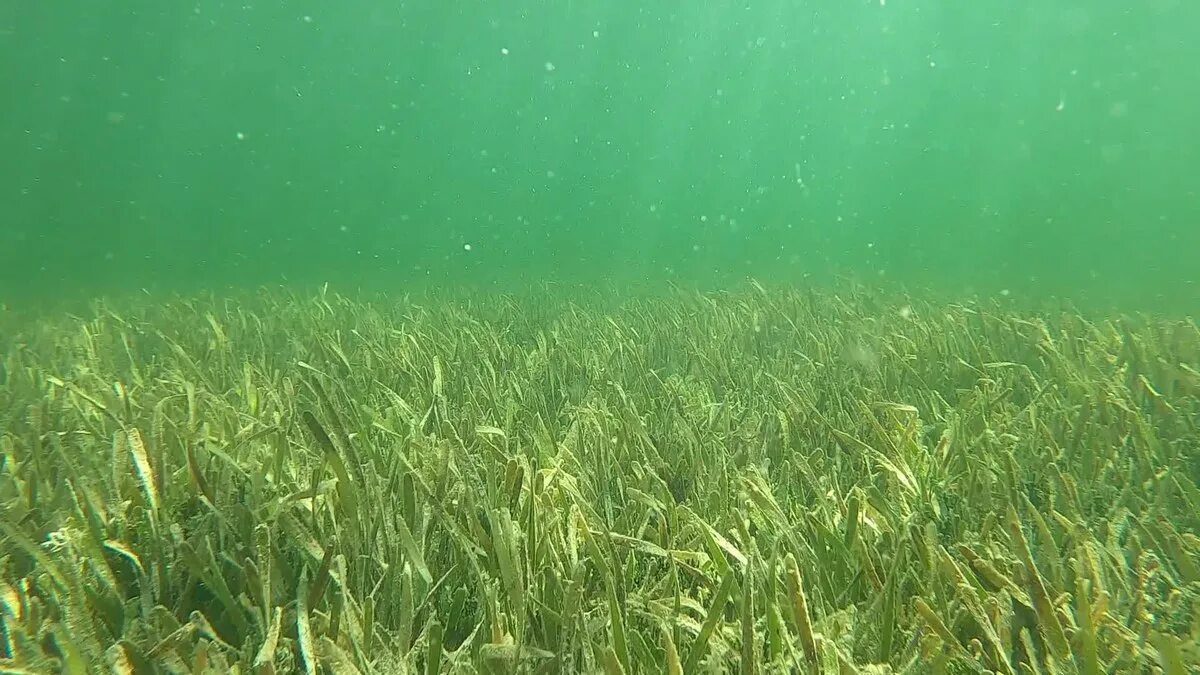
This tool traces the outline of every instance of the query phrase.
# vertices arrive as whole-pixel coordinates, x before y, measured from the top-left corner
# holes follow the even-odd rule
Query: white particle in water
[[[236,133],[236,136],[237,140],[241,141],[245,139],[245,134],[240,131]]]
[[[467,243],[463,245],[463,249],[468,252],[472,250],[472,245],[469,243]]]

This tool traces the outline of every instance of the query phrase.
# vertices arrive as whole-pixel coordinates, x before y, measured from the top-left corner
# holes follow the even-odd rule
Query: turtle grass
[[[1200,336],[1195,322],[1152,317],[1090,319],[1068,311],[1028,311],[997,303],[933,302],[853,287],[834,293],[750,285],[737,291],[613,299],[543,291],[517,296],[351,299],[323,289],[311,296],[275,290],[248,296],[98,302],[79,316],[0,317],[0,664],[4,672],[226,673],[489,672],[1186,673],[1200,662]]]

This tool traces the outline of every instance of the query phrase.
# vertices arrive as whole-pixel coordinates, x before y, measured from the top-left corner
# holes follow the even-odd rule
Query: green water
[[[843,275],[983,293],[1060,294],[1086,301],[1190,311],[1200,299],[1200,152],[1199,3],[1183,0],[1126,3],[1077,0],[628,3],[619,0],[362,2],[43,2],[8,0],[0,5],[0,295],[5,302],[140,289],[186,290],[278,283],[403,287],[418,283],[519,285],[531,281],[673,281],[711,284],[749,276],[779,282]]]

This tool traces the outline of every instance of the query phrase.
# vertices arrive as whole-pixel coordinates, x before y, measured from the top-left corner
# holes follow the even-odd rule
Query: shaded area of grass
[[[851,288],[840,294],[750,286],[734,292],[631,299],[530,296],[353,300],[332,293],[173,300],[164,304],[97,304],[83,317],[5,320],[0,368],[0,657],[4,666],[35,672],[456,672],[1148,672],[1185,673],[1200,661],[1200,331],[1193,322],[1148,318],[1089,321],[1071,313],[1024,314],[987,304],[933,304]]]

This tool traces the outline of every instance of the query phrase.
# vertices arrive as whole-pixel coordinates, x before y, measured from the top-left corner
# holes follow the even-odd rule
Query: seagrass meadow
[[[1200,666],[1200,336],[1195,321],[1151,316],[1085,316],[1067,309],[1024,309],[1003,301],[937,301],[853,286],[828,291],[748,285],[733,290],[618,297],[539,290],[520,295],[348,297],[329,289],[97,301],[76,315],[0,313],[0,671],[7,673],[972,673],[1195,673]]]

